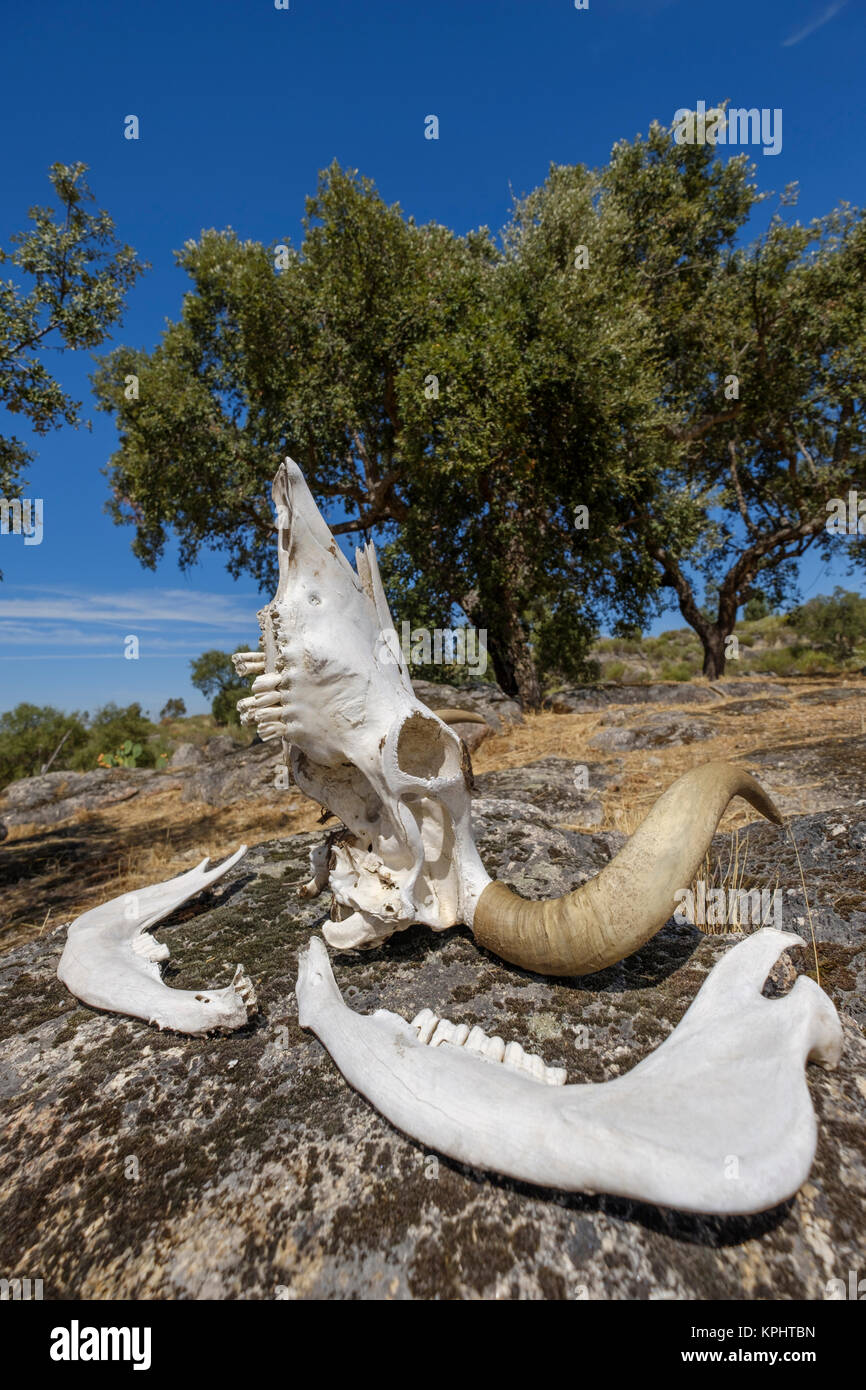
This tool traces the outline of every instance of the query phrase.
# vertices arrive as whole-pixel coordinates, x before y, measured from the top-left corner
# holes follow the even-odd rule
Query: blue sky
[[[373,178],[383,195],[422,221],[435,220],[460,230],[504,222],[511,198],[541,183],[551,162],[603,163],[614,141],[646,130],[653,117],[669,123],[676,109],[728,98],[736,106],[783,109],[783,146],[776,157],[755,153],[761,187],[779,189],[798,179],[804,220],[823,213],[842,200],[862,204],[864,193],[863,97],[866,19],[863,0],[730,0],[703,6],[684,0],[590,0],[586,11],[565,0],[290,0],[289,10],[276,10],[272,0],[153,0],[143,7],[84,0],[75,5],[48,3],[8,8],[3,20],[4,78],[0,101],[5,138],[0,242],[25,224],[27,207],[48,201],[51,162],[84,160],[97,200],[152,269],[136,286],[114,340],[151,348],[179,309],[187,278],[174,266],[173,251],[204,228],[232,226],[245,238],[299,241],[304,199],[333,157]],[[211,646],[255,645],[258,594],[252,580],[231,581],[217,553],[184,574],[170,551],[154,574],[141,568],[130,552],[131,533],[103,515],[107,484],[100,471],[116,445],[112,422],[91,407],[88,354],[47,354],[63,386],[82,400],[93,432],[64,429],[41,438],[25,495],[45,499],[42,545],[25,547],[20,537],[0,537],[0,709],[25,699],[73,709],[136,700],[155,714],[168,696],[182,695],[191,711],[205,707],[188,682],[189,659]],[[841,562],[827,573],[807,560],[801,583],[804,594],[826,592],[838,581],[858,588]],[[124,116],[140,117],[140,141],[123,139]],[[123,638],[139,636],[140,660],[123,659]],[[439,116],[440,140],[424,140],[424,117]],[[0,431],[27,432],[0,412]],[[679,625],[673,613],[660,626]]]

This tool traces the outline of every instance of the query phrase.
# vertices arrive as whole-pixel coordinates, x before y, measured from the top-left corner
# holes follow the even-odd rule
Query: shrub
[[[850,658],[859,644],[866,641],[866,598],[837,586],[831,596],[821,595],[792,611],[788,621],[802,639],[818,650],[828,652],[840,663]]]
[[[40,774],[44,765],[57,753],[50,770],[60,770],[70,766],[70,758],[78,752],[87,741],[87,732],[81,715],[77,713],[67,715],[51,706],[40,707],[27,703],[21,703],[12,710],[0,715],[0,786],[5,786],[11,781]]]
[[[141,744],[126,740],[115,753],[100,753],[97,760],[99,765],[103,767],[136,767],[143,751]]]
[[[141,754],[137,763],[123,765],[155,766],[157,759],[156,751],[148,741],[150,736],[155,732],[155,727],[143,712],[138,702],[122,708],[112,702],[99,709],[88,721],[87,741],[69,762],[67,766],[79,770],[86,770],[100,765],[100,755],[113,756],[127,742],[141,745]]]
[[[673,681],[686,682],[698,675],[698,667],[685,661],[679,662],[663,662],[660,671],[660,678],[664,681]]]
[[[799,670],[797,663],[796,649],[792,647],[782,647],[759,653],[755,658],[752,668],[756,672],[781,676],[797,674]]]
[[[161,722],[170,722],[182,718],[186,715],[186,707],[183,698],[170,698],[162,708],[159,717]]]

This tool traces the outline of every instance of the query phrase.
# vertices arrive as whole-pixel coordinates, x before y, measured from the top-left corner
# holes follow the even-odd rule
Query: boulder
[[[545,697],[544,707],[554,713],[579,713],[605,710],[612,706],[661,703],[670,704],[717,704],[718,698],[709,686],[686,683],[652,683],[627,685],[610,682],[563,689]]]
[[[183,742],[176,747],[169,761],[168,766],[173,769],[183,767],[197,766],[203,761],[206,755],[203,749],[190,742]]]
[[[475,777],[477,796],[511,799],[535,805],[559,823],[573,822],[585,826],[599,825],[603,817],[603,807],[595,794],[611,780],[610,770],[597,763],[579,764],[571,760],[555,756],[548,756],[520,767],[484,773]]]
[[[609,750],[626,750],[688,744],[713,738],[720,732],[717,725],[701,716],[690,718],[673,713],[660,712],[625,726],[621,719],[609,721],[619,727],[604,728],[588,740],[592,746]]]
[[[419,680],[412,683],[417,698],[434,711],[447,707],[466,709],[482,715],[495,732],[501,732],[504,725],[522,722],[522,712],[519,704],[507,696],[496,683],[481,681],[469,682],[465,685],[455,686]]]
[[[87,811],[99,810],[138,795],[157,775],[153,769],[115,768],[76,772],[58,771],[10,783],[3,790],[0,800],[0,814],[7,825],[31,824],[44,826],[53,825]]]
[[[196,1040],[155,1031],[142,1023],[84,1008],[55,979],[63,928],[4,956],[0,973],[0,1087],[6,1120],[0,1145],[0,1264],[5,1274],[43,1278],[45,1299],[822,1299],[829,1281],[861,1268],[866,1186],[866,1045],[853,1013],[863,995],[866,916],[850,899],[852,869],[866,848],[866,809],[843,818],[814,817],[793,827],[815,890],[823,982],[843,1014],[846,1052],[837,1071],[808,1068],[808,1085],[818,1113],[819,1147],[812,1174],[797,1196],[772,1211],[745,1218],[702,1217],[618,1198],[535,1189],[440,1158],[398,1133],[347,1085],[318,1040],[298,1027],[293,989],[298,951],[321,921],[323,902],[299,900],[309,850],[322,836],[304,834],[258,846],[208,895],[184,908],[156,931],[173,952],[166,973],[178,987],[225,984],[241,960],[254,978],[262,1011],[239,1033]],[[352,1008],[389,1008],[410,1019],[423,1007],[516,1040],[568,1071],[569,1081],[601,1082],[621,1075],[671,1033],[717,958],[737,940],[670,923],[642,951],[599,975],[570,981],[531,976],[480,950],[465,929],[438,934],[414,927],[374,951],[335,958],[337,980]],[[474,802],[480,843],[488,865],[526,895],[565,892],[605,864],[621,838],[568,831],[513,786],[507,796],[483,795]],[[757,825],[749,845],[764,874],[780,862],[783,889],[800,885],[781,831]],[[809,969],[811,948],[790,953]]]

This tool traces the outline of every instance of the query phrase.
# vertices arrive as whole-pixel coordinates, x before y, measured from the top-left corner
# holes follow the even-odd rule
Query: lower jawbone
[[[517,1180],[564,1191],[602,1192],[694,1212],[728,1215],[761,1212],[790,1198],[808,1176],[816,1148],[817,1127],[803,1068],[808,1061],[834,1067],[841,1053],[841,1025],[831,1001],[811,979],[801,975],[788,995],[771,1000],[761,993],[768,973],[783,951],[802,944],[800,937],[766,927],[723,954],[684,1017],[660,1047],[623,1076],[600,1084],[566,1085],[562,1073],[521,1052],[511,1062],[501,1039],[479,1038],[472,1048],[469,1030],[431,1029],[429,1009],[410,1023],[385,1010],[361,1016],[344,1005],[323,943],[314,937],[301,955],[296,990],[300,1024],[316,1033],[349,1083],[397,1128],[426,1146],[474,1168],[491,1170]]]

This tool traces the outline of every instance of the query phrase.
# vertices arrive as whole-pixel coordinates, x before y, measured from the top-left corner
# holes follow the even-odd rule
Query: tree
[[[249,694],[249,682],[237,676],[230,655],[217,650],[209,650],[191,662],[191,683],[207,698],[212,700],[212,714],[218,725],[239,724],[236,708],[238,699]]]
[[[647,470],[631,468],[622,440],[627,429],[643,429],[633,356],[644,349],[640,323],[616,327],[600,294],[582,291],[573,267],[573,228],[562,223],[556,232],[558,263],[541,274],[531,213],[512,229],[514,247],[500,247],[485,229],[462,238],[435,224],[421,227],[383,203],[370,182],[333,166],[322,176],[316,196],[308,201],[301,250],[242,243],[232,231],[204,233],[177,257],[194,281],[181,316],[151,354],[119,348],[104,360],[93,380],[101,408],[115,412],[122,444],[109,465],[114,520],[136,525],[134,552],[150,567],[157,563],[172,528],[179,538],[182,565],[191,564],[205,543],[225,549],[230,570],[273,584],[275,561],[269,484],[281,455],[295,456],[336,534],[373,535],[385,548],[383,569],[396,616],[450,627],[456,610],[486,631],[494,673],[506,690],[535,706],[544,667],[578,673],[595,630],[600,602],[620,603],[629,622],[642,618],[640,590],[655,582],[651,563],[626,564],[633,543],[613,525],[616,495],[643,496]],[[592,536],[579,535],[573,523],[576,504],[592,509]],[[630,358],[623,391],[607,401],[620,354]],[[121,385],[130,372],[141,378],[140,400],[129,401]],[[588,180],[574,195],[590,205]]]
[[[134,552],[145,566],[156,567],[171,529],[178,535],[181,565],[193,564],[203,544],[224,549],[230,574],[250,573],[265,586],[274,583],[275,563],[270,485],[279,460],[288,452],[302,463],[314,495],[331,510],[334,532],[364,532],[405,515],[398,484],[404,469],[396,394],[397,378],[407,348],[422,330],[415,318],[424,313],[423,235],[397,208],[387,208],[369,182],[334,165],[321,177],[317,196],[308,199],[302,252],[285,241],[270,247],[240,239],[231,229],[203,231],[198,242],[188,241],[176,259],[193,280],[179,321],[170,325],[152,353],[121,347],[105,357],[93,379],[99,407],[115,414],[121,443],[108,468],[111,490],[110,513],[116,522],[135,524]],[[123,383],[130,373],[140,377],[140,400],[127,398]]]
[[[169,722],[183,718],[186,714],[186,707],[183,698],[169,698],[166,703],[160,711],[159,717],[161,722]]]
[[[11,250],[0,249],[0,264],[12,265],[19,273],[15,279],[0,281],[0,400],[8,412],[27,416],[38,435],[65,424],[80,426],[80,403],[68,395],[48,371],[40,354],[45,347],[92,348],[104,342],[112,326],[120,321],[126,293],[144,269],[132,248],[115,240],[113,222],[105,211],[92,209],[93,197],[85,180],[86,164],[54,164],[48,173],[60,206],[30,208],[31,230],[11,236]],[[23,469],[34,457],[18,437],[0,437],[0,492],[7,499],[20,492]]]
[[[674,589],[682,615],[703,642],[705,675],[714,679],[725,671],[727,639],[734,630],[738,608],[759,592],[773,608],[794,588],[798,560],[812,548],[825,559],[843,541],[827,525],[834,499],[845,499],[861,475],[866,439],[866,219],[846,205],[807,226],[785,220],[797,197],[788,188],[766,230],[748,247],[738,241],[753,209],[762,201],[745,155],[721,163],[711,145],[676,145],[665,128],[654,124],[647,138],[617,146],[603,178],[603,200],[627,233],[618,247],[624,274],[638,273],[638,294],[656,340],[655,394],[663,412],[667,487],[625,517],[624,526],[657,565],[662,584]],[[695,597],[695,578],[702,575],[716,593],[713,613],[700,610]],[[845,540],[852,563],[863,563],[866,551],[856,524]]]
[[[39,775],[60,747],[61,753],[54,767],[68,767],[70,758],[87,743],[87,733],[84,721],[87,717],[76,713],[68,715],[51,706],[40,707],[27,703],[21,703],[13,709],[0,714],[0,787],[21,778]]]
[[[840,663],[849,660],[859,646],[866,642],[866,598],[837,586],[831,596],[819,595],[791,612],[788,620],[802,638],[815,648],[829,653]]]

